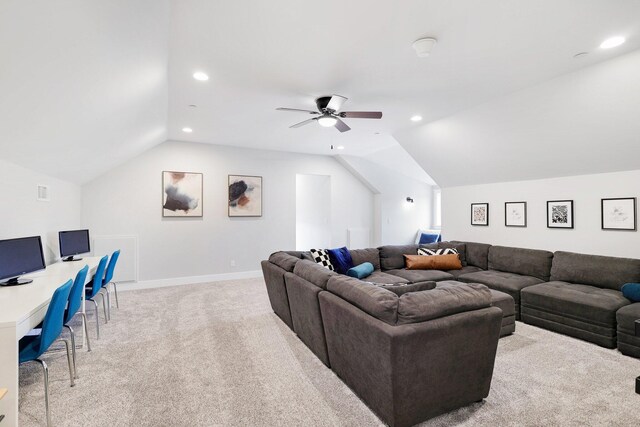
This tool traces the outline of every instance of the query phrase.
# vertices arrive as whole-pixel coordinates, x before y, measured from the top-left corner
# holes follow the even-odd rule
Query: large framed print
[[[510,227],[527,227],[527,202],[505,202],[505,226]]]
[[[616,230],[635,231],[637,230],[636,219],[636,197],[631,197],[629,198],[613,198],[601,199],[601,225],[603,230]]]
[[[547,228],[555,228],[574,229],[574,213],[573,200],[562,200],[558,201],[547,201]]]
[[[262,176],[233,175],[228,175],[228,217],[262,217]]]
[[[202,202],[203,194],[203,173],[171,171],[163,171],[162,175],[163,197],[163,217],[203,217],[203,212]]]
[[[482,226],[489,226],[489,203],[471,203],[471,225]]]

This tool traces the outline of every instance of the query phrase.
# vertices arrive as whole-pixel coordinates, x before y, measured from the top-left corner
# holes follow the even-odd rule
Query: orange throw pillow
[[[426,255],[405,255],[405,265],[408,270],[450,270],[461,269],[462,265],[458,254],[438,255],[424,256]]]

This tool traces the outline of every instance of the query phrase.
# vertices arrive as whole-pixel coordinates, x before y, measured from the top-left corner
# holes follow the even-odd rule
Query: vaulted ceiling
[[[624,152],[639,132],[624,113],[612,126],[594,105],[602,95],[622,112],[637,111],[637,61],[629,60],[640,47],[640,2],[633,0],[484,0],[406,0],[399,2],[353,0],[316,3],[293,0],[256,1],[160,0],[66,1],[62,2],[5,0],[0,3],[0,158],[66,179],[82,183],[168,139],[333,155],[330,146],[344,145],[344,155],[380,157],[402,145],[440,186],[580,173],[594,162],[587,156],[575,157],[576,143],[551,151],[566,138],[583,141],[582,152],[595,151],[606,133],[608,147],[614,149],[611,162],[601,162],[599,169],[633,168]],[[307,116],[276,111],[275,107],[311,108],[315,97],[335,93],[349,97],[344,109],[384,111],[383,120],[348,119],[352,130],[344,134],[312,124],[295,130],[287,127]],[[436,37],[438,42],[429,58],[417,58],[410,43],[422,36]],[[599,50],[599,42],[612,35],[626,35],[627,42],[614,50]],[[194,71],[206,71],[210,78],[204,83],[191,78]],[[619,80],[607,91],[605,74]],[[424,117],[419,124],[408,120],[414,113]],[[541,137],[550,145],[531,148]],[[182,133],[183,126],[193,128],[192,134]],[[491,172],[481,176],[481,165]],[[598,91],[589,84],[599,80]],[[548,130],[541,134],[537,122]],[[574,58],[581,51],[589,54]]]

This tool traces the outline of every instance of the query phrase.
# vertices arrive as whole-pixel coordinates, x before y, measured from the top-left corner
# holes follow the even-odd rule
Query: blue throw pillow
[[[419,244],[426,244],[440,242],[441,240],[441,234],[422,233],[419,240]]]
[[[372,263],[368,262],[363,262],[365,263],[360,264],[349,269],[346,274],[351,277],[362,279],[367,277],[373,273],[374,267]]]
[[[621,289],[623,296],[628,299],[634,302],[640,302],[640,283],[628,283],[623,285]]]
[[[346,274],[347,271],[354,266],[349,250],[345,247],[341,247],[343,248],[329,249],[328,251],[331,263],[334,267],[336,272],[340,274]]]

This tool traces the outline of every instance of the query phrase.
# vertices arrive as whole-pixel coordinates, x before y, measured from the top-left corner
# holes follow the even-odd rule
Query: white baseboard
[[[172,286],[193,284],[213,282],[261,277],[262,277],[262,270],[251,271],[216,274],[197,276],[179,277],[175,278],[151,280],[134,282],[126,282],[118,283],[118,291],[134,290],[156,288]]]

